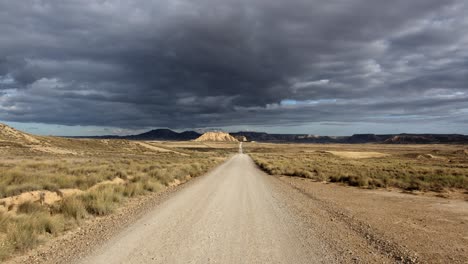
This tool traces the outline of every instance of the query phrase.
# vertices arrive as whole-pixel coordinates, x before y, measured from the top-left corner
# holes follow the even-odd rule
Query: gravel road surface
[[[288,209],[279,193],[275,192],[271,177],[258,170],[248,155],[238,154],[228,161],[188,188],[183,190],[112,239],[81,263],[296,263],[333,262],[333,257],[323,243],[317,239],[311,239]]]

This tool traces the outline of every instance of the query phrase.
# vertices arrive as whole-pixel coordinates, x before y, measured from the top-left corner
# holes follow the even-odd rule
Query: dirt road
[[[309,263],[313,260],[321,262],[334,259],[318,239],[311,240],[285,206],[269,182],[270,178],[258,170],[246,154],[238,154],[189,188],[185,189],[103,246],[98,252],[81,263]]]
[[[374,191],[319,183],[299,178],[269,176],[258,170],[248,155],[242,154],[241,147],[239,153],[218,168],[182,189],[96,249],[93,253],[76,263],[419,263],[466,263],[468,256],[465,246],[468,238],[467,227],[468,212],[465,201],[452,201],[440,198],[417,197],[405,194],[395,194],[381,190]]]

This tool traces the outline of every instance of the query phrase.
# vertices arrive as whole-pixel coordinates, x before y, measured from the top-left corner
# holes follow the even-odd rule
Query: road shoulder
[[[465,247],[468,237],[468,202],[461,200],[451,200],[435,197],[418,196],[381,190],[368,190],[331,184],[325,184],[302,178],[281,176],[270,176],[278,186],[287,192],[288,202],[291,208],[321,234],[324,241],[334,247],[344,255],[350,255],[355,261],[374,262],[369,256],[381,256],[392,261],[407,263],[418,262],[444,263],[448,260],[452,263],[468,263],[468,251]]]

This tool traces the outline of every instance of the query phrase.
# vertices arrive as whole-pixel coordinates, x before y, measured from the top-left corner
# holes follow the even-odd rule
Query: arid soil
[[[114,215],[97,219],[82,229],[63,238],[61,243],[51,242],[27,256],[12,261],[12,263],[250,263],[468,263],[468,253],[466,246],[468,239],[468,206],[466,201],[413,195],[383,190],[369,190],[315,182],[309,179],[291,177],[269,176],[258,170],[247,155],[238,154],[210,173],[176,189],[180,191],[135,200],[132,207],[125,209]]]
[[[377,152],[362,152],[342,151],[328,151],[328,153],[330,153],[334,155],[346,158],[357,159],[365,158],[382,157],[388,156],[388,154],[381,153]]]
[[[329,241],[334,243],[339,241],[328,232],[335,230],[345,239],[340,242],[349,249],[356,258],[362,260],[363,250],[367,250],[390,257],[394,261],[426,263],[468,263],[468,202],[462,199],[448,199],[436,197],[429,195],[418,195],[403,193],[396,190],[368,190],[335,184],[327,184],[296,177],[272,176],[282,185],[286,185],[291,187],[296,191],[290,192],[290,197],[297,197],[290,200],[289,205],[300,215],[306,219],[321,219],[324,223],[322,231]],[[316,224],[313,220],[309,220],[311,224]]]
[[[163,152],[167,152],[176,153],[182,155],[188,155],[183,153],[177,152],[172,150],[159,147],[152,145],[150,144],[152,143],[138,142],[136,143],[144,147],[154,151]]]

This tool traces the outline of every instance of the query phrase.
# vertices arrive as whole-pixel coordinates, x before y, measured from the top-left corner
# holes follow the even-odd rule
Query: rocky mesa
[[[238,140],[234,137],[227,133],[223,132],[206,132],[195,140],[195,141],[202,142],[238,142]]]

